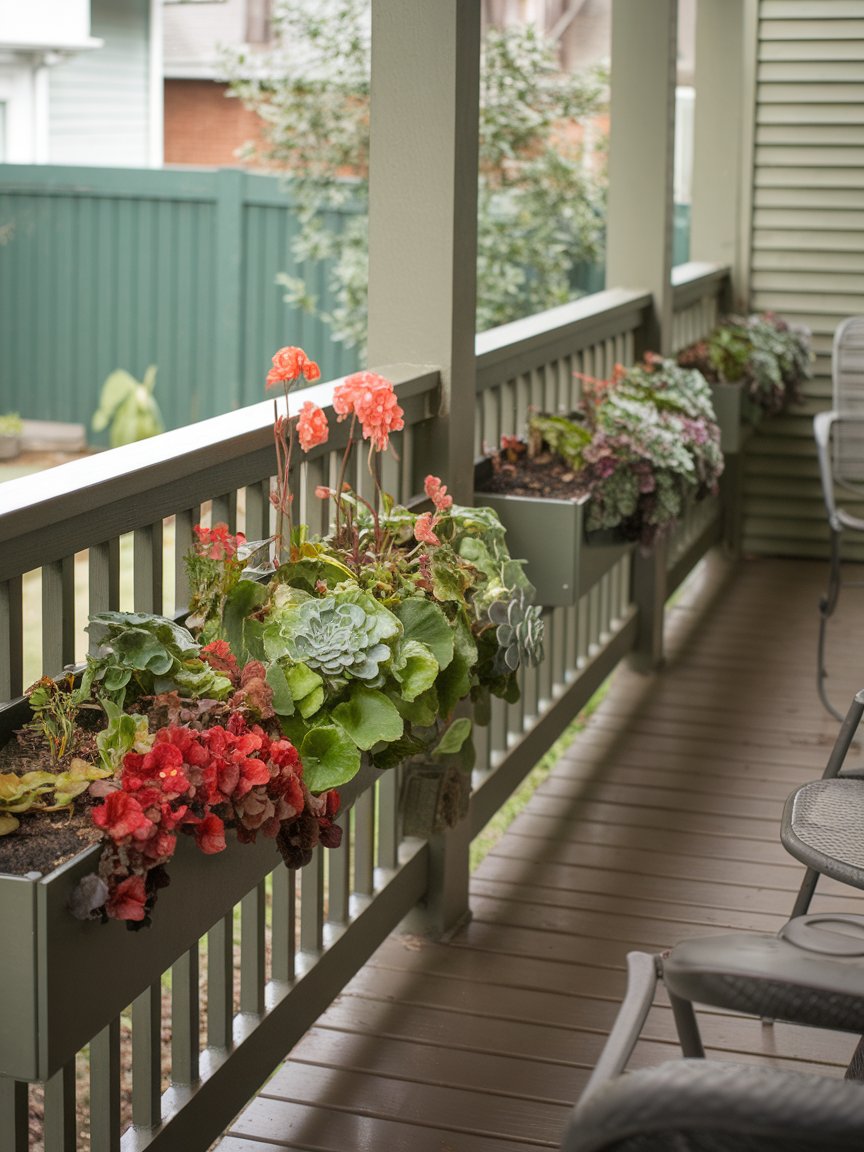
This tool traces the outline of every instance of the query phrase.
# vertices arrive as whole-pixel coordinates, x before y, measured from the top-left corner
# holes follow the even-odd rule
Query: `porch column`
[[[668,355],[672,352],[672,266],[675,105],[677,49],[677,0],[613,0],[610,94],[610,122],[606,286],[650,289],[654,308],[637,336],[637,356],[648,349]],[[639,670],[651,670],[663,661],[664,606],[666,599],[666,548],[658,545],[648,556],[637,555],[634,564],[634,597],[639,610],[639,631],[631,662]]]
[[[677,51],[677,0],[613,0],[610,96],[609,181],[608,185],[606,286],[651,289],[655,310],[645,329],[640,350],[649,349],[667,354],[671,351],[672,299],[671,290],[676,63]]]
[[[441,372],[441,392],[436,416],[415,432],[412,454],[414,491],[422,492],[422,477],[432,471],[443,478],[458,503],[471,503],[473,490],[477,177],[480,32],[480,0],[372,0],[372,61],[370,165],[368,362],[374,369],[395,375],[406,367],[432,366]],[[470,821],[465,821],[430,841],[430,876],[421,927],[442,934],[468,916]]]
[[[423,469],[440,474],[459,503],[470,503],[473,487],[473,420],[475,393],[474,339],[475,335],[477,175],[480,27],[480,0],[373,0],[370,174],[368,363],[378,371],[397,366],[432,366],[440,369],[442,386],[439,415],[419,437],[415,482],[422,482]]]
[[[691,224],[691,259],[731,265],[733,300],[724,303],[746,311],[749,235],[742,233],[742,222],[748,218],[749,172],[753,143],[752,120],[745,95],[753,79],[753,64],[748,62],[755,50],[756,36],[749,33],[756,14],[753,0],[699,0],[697,11],[695,65],[695,108]]]

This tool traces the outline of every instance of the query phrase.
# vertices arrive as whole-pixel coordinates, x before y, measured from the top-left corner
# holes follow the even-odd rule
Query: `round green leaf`
[[[454,641],[451,625],[444,613],[435,603],[418,598],[409,598],[401,603],[395,611],[403,626],[405,643],[412,640],[422,643],[431,651],[441,669],[447,668],[453,657]]]
[[[399,647],[391,669],[394,677],[401,686],[401,695],[407,701],[411,702],[435,684],[439,671],[439,665],[432,652],[426,645],[414,640],[410,640]]]
[[[401,715],[390,699],[380,691],[357,685],[351,692],[349,698],[332,709],[333,718],[345,729],[359,749],[368,750],[380,742],[391,743],[403,735],[404,724]]]
[[[299,749],[303,767],[304,781],[311,792],[318,793],[344,785],[356,775],[360,768],[361,758],[359,749],[346,731],[337,724],[319,726],[309,730],[303,739]]]

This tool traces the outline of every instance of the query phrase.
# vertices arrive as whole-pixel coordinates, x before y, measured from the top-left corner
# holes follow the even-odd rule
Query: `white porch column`
[[[731,265],[735,307],[746,309],[749,236],[742,233],[742,221],[749,219],[749,181],[753,139],[748,90],[752,87],[754,66],[752,58],[756,46],[754,0],[699,0],[696,25],[694,157],[692,182],[691,259]]]
[[[610,132],[606,286],[650,289],[654,298],[654,316],[645,335],[647,348],[666,354],[671,350],[673,199],[675,104],[677,42],[677,0],[613,0],[612,27]]]
[[[418,464],[441,475],[458,502],[469,503],[472,492],[476,267],[477,147],[479,84],[480,3],[474,0],[373,0],[370,177],[368,363],[376,371],[403,364],[439,367],[443,384],[441,418],[433,422],[426,443],[418,446]]]

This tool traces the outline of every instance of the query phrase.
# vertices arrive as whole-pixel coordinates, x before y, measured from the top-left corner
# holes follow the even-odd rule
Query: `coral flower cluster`
[[[372,446],[379,452],[388,449],[390,433],[404,428],[403,411],[397,401],[391,381],[370,371],[362,371],[347,377],[342,384],[336,386],[333,395],[333,407],[340,421],[350,415],[354,415],[360,423],[364,439],[370,440]]]

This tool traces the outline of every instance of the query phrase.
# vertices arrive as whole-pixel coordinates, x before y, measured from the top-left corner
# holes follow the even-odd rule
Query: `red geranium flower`
[[[115,843],[131,837],[137,832],[152,829],[152,821],[147,817],[138,801],[127,793],[121,790],[110,793],[107,797],[104,804],[92,809],[92,821],[106,833]]]
[[[110,890],[106,906],[108,916],[118,920],[139,921],[143,920],[145,916],[146,894],[145,876],[136,874],[123,880]]]

